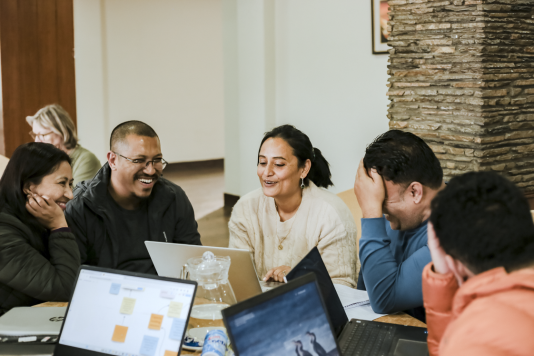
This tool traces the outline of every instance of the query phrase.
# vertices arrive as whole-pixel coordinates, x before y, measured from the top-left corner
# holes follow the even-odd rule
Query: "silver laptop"
[[[40,308],[30,307],[17,307],[10,310],[0,318],[0,341],[6,338],[22,338],[28,340],[34,337],[36,341],[40,341],[48,336],[50,338],[54,336],[58,337],[67,307],[44,307]]]
[[[66,311],[67,307],[16,307],[9,311],[0,318],[0,355],[52,355],[62,324]]]
[[[186,264],[188,259],[195,257],[201,257],[205,251],[210,251],[217,256],[230,256],[231,262],[229,273],[229,280],[235,295],[238,302],[242,301],[262,293],[262,289],[260,285],[251,254],[248,250],[226,248],[194,245],[178,244],[161,242],[145,241],[145,243],[158,275],[168,277],[181,278],[182,267]]]

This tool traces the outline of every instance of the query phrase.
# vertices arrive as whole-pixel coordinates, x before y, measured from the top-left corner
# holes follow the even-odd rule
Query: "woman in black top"
[[[33,142],[19,146],[13,154],[0,181],[0,315],[17,306],[29,306],[45,301],[68,301],[72,290],[80,263],[79,251],[74,236],[68,227],[63,212],[68,201],[73,198],[72,191],[72,172],[69,155],[50,144]]]

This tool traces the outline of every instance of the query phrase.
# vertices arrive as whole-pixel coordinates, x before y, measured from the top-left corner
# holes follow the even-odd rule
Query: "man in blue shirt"
[[[390,130],[377,138],[366,150],[366,154],[359,166],[354,189],[363,214],[359,254],[361,267],[357,288],[368,291],[372,308],[375,312],[384,314],[403,311],[423,321],[425,320],[422,291],[422,269],[432,260],[427,244],[427,221],[431,212],[430,203],[440,189],[444,188],[442,168],[439,161],[431,149],[422,139],[411,133],[395,130]]]

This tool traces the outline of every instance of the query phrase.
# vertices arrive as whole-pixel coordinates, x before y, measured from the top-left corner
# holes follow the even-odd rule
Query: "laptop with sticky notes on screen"
[[[60,356],[73,355],[89,356],[107,354],[114,355],[177,356],[180,352],[197,287],[197,282],[95,267],[81,266],[72,297],[67,310],[54,355]]]

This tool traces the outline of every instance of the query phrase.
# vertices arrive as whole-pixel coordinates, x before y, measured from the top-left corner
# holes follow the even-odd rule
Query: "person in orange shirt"
[[[494,355],[534,355],[534,267],[534,227],[528,203],[522,192],[512,182],[497,174],[489,172],[471,172],[452,179],[446,188],[438,194],[431,204],[432,210],[428,227],[428,244],[433,261],[425,267],[423,273],[423,295],[428,331],[428,348],[431,356]]]

